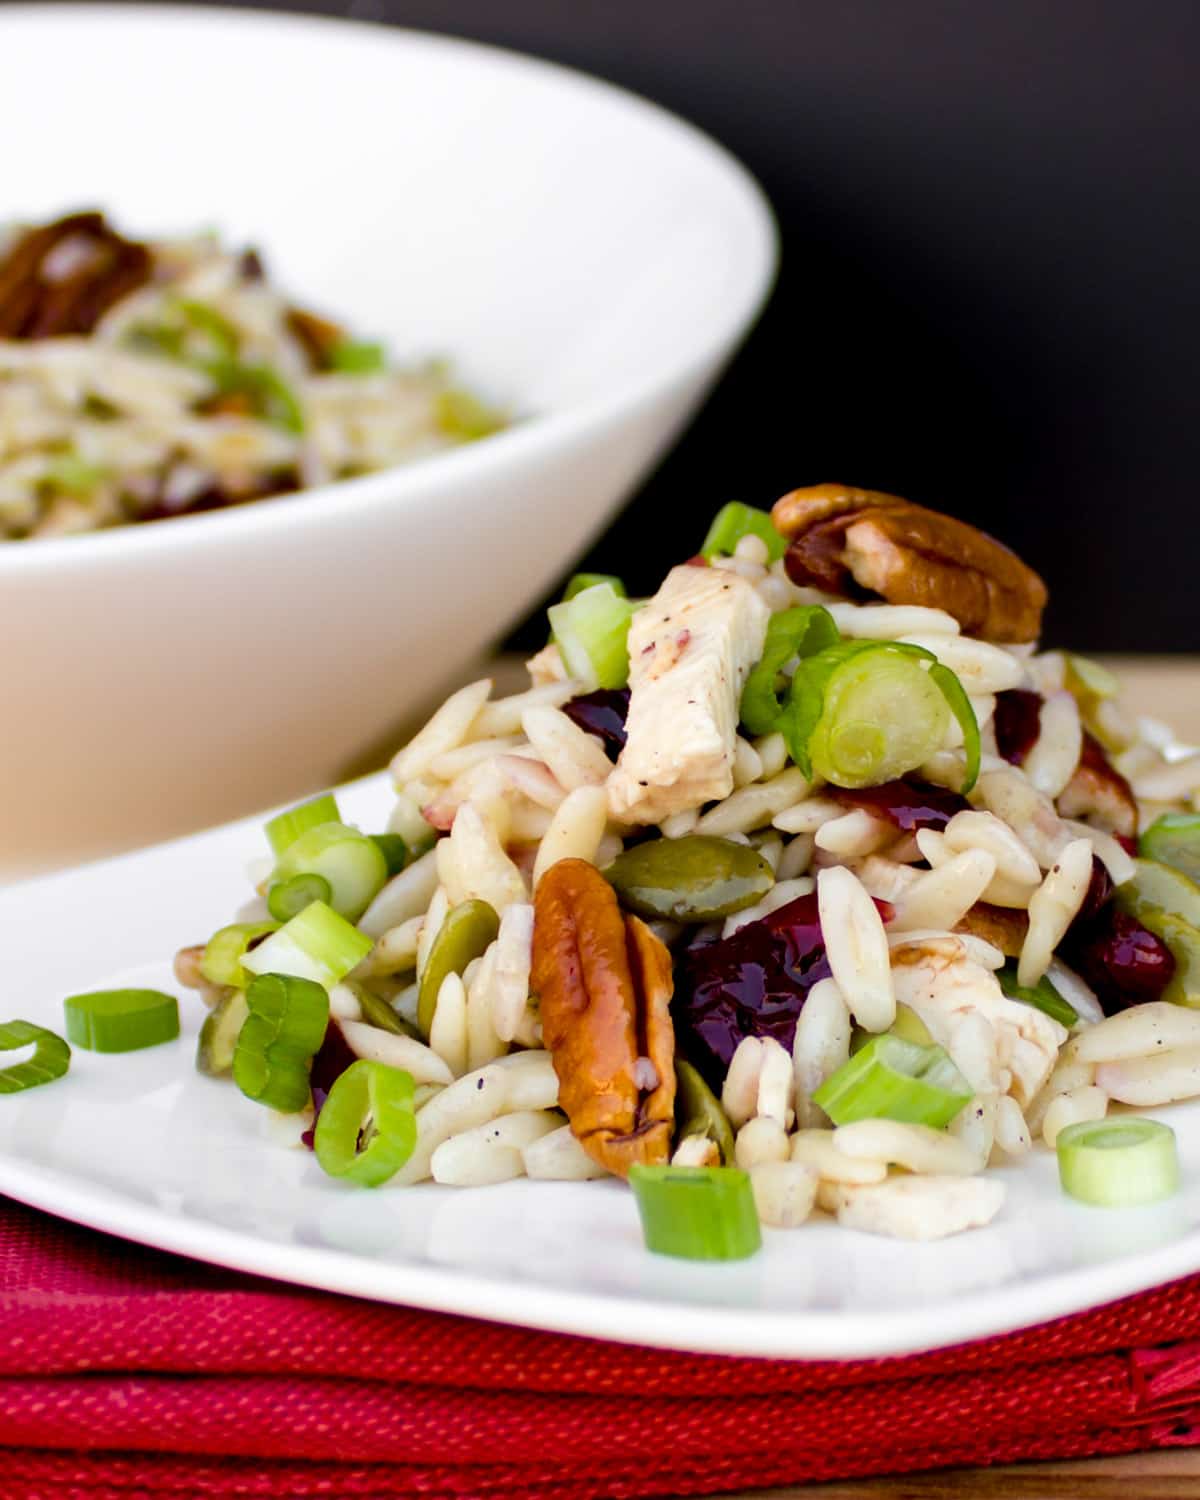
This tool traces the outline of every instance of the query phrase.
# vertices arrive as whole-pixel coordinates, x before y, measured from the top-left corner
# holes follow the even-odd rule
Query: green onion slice
[[[374,943],[324,902],[315,901],[269,936],[242,960],[242,967],[251,973],[261,975],[271,973],[309,979],[327,988],[343,979],[370,951]]]
[[[471,899],[455,906],[448,913],[431,946],[422,972],[418,996],[418,1026],[425,1037],[429,1036],[441,987],[449,973],[462,974],[473,959],[482,955],[496,938],[499,930],[499,918],[492,905],[480,899]]]
[[[333,346],[328,352],[327,359],[329,369],[335,372],[358,375],[370,375],[384,372],[387,367],[387,356],[383,343],[346,339]]]
[[[943,1128],[949,1124],[974,1095],[972,1089],[942,1047],[914,1044],[889,1033],[874,1036],[813,1093],[814,1102],[839,1126],[863,1119],[882,1118]]]
[[[191,299],[176,299],[172,305],[191,329],[201,334],[209,343],[211,352],[217,359],[234,360],[238,352],[239,337],[236,329],[225,317],[209,304]]]
[[[1159,816],[1139,838],[1139,852],[1143,857],[1173,866],[1195,881],[1200,882],[1200,813],[1167,812]]]
[[[233,1078],[246,1097],[284,1113],[296,1113],[307,1107],[310,1097],[309,1076],[313,1057],[324,1039],[329,1017],[329,998],[322,986],[307,979],[269,972],[254,979],[246,993],[248,1015],[238,1035],[233,1058]]]
[[[31,1045],[35,1047],[34,1055],[25,1061],[0,1070],[0,1094],[16,1093],[48,1083],[66,1074],[70,1060],[70,1048],[66,1041],[53,1032],[29,1022],[18,1019],[0,1024],[0,1052],[16,1050]]]
[[[351,922],[358,919],[388,879],[388,859],[373,839],[346,825],[336,822],[311,827],[292,841],[278,858],[271,882],[288,882],[299,875],[318,875],[328,884],[331,893],[327,904]]]
[[[505,415],[487,405],[471,393],[460,388],[452,387],[441,391],[435,399],[435,421],[445,435],[464,441],[474,441],[501,431],[506,424]]]
[[[628,1176],[635,1195],[647,1249],[655,1253],[696,1260],[731,1260],[748,1258],[761,1248],[761,1231],[748,1173],[735,1167],[691,1167],[633,1165]]]
[[[1156,1202],[1175,1194],[1180,1181],[1175,1132],[1158,1121],[1136,1117],[1119,1118],[1079,1122],[1065,1127],[1057,1137],[1056,1148],[1061,1186],[1068,1195],[1088,1204],[1104,1207],[1128,1207]]]
[[[583,682],[588,688],[617,689],[627,684],[629,667],[627,641],[629,627],[635,607],[632,602],[618,593],[611,583],[600,583],[583,590],[571,598],[550,607],[548,614],[553,641],[557,644],[569,674]]]
[[[199,966],[201,974],[208,982],[216,985],[243,988],[249,981],[242,962],[254,941],[277,931],[279,924],[273,921],[231,924],[219,930],[209,939]]]
[[[777,692],[777,678],[790,658],[811,656],[837,644],[841,640],[836,625],[828,610],[820,606],[797,606],[772,614],[768,624],[762,656],[747,678],[740,705],[741,720],[751,735],[764,735],[776,729],[786,709]]]
[[[369,835],[370,839],[378,848],[383,855],[387,866],[387,875],[389,879],[403,870],[410,861],[410,852],[404,839],[397,833],[389,833]]]
[[[332,889],[328,880],[314,872],[297,874],[285,880],[273,882],[268,889],[267,904],[270,916],[280,923],[287,922],[314,901],[322,901],[328,904],[332,901]]]
[[[965,795],[973,789],[978,779],[981,763],[981,735],[974,709],[960,680],[954,672],[943,664],[935,661],[928,669],[928,674],[938,687],[962,731],[966,758],[966,771],[960,792]]]
[[[1047,977],[1043,976],[1034,987],[1024,987],[1017,982],[1017,962],[1010,959],[997,973],[996,977],[1004,994],[1010,998],[1029,1005],[1041,1011],[1068,1029],[1078,1023],[1078,1014],[1070,1004],[1065,1000]]]
[[[88,461],[73,453],[64,453],[51,460],[44,469],[44,478],[55,490],[72,495],[84,495],[89,493],[105,480],[109,472],[105,467]]]
[[[236,359],[221,357],[202,363],[200,367],[214,382],[220,395],[243,394],[250,398],[256,414],[266,421],[296,435],[303,434],[306,428],[303,408],[297,395],[277,371],[266,365],[242,363]]]
[[[743,536],[754,535],[766,542],[770,561],[774,562],[783,556],[788,542],[775,528],[768,512],[737,502],[729,502],[718,511],[712,522],[699,552],[708,562],[718,555],[732,555]]]
[[[610,585],[615,593],[622,598],[628,598],[628,591],[622,579],[615,575],[586,572],[574,574],[568,581],[563,594],[563,602],[568,602],[586,589],[605,584]]]
[[[274,854],[281,856],[295,840],[310,829],[328,823],[338,823],[342,822],[334,794],[326,792],[276,815],[264,825],[264,831]]]
[[[248,1014],[245,992],[239,988],[227,992],[205,1019],[202,1025],[197,1043],[196,1062],[197,1071],[207,1076],[222,1077],[231,1074],[237,1039]]]
[[[64,1000],[66,1031],[70,1042],[88,1050],[104,1053],[120,1053],[139,1050],[175,1039],[179,1034],[178,1004],[174,996],[152,989],[129,988],[76,994]]]
[[[1072,653],[1065,653],[1065,684],[1077,699],[1105,700],[1118,698],[1120,691],[1120,683],[1116,675],[1106,667],[1090,658]]]
[[[413,1077],[407,1072],[373,1060],[359,1059],[337,1078],[321,1109],[314,1132],[314,1150],[319,1164],[329,1176],[350,1180],[366,1187],[377,1187],[393,1176],[410,1158],[417,1139]]]
[[[856,640],[839,642],[801,660],[793,676],[788,703],[776,727],[782,730],[792,758],[810,778],[816,772],[835,785],[853,788],[884,783],[918,767],[941,746],[950,711],[962,727],[968,761],[963,791],[969,791],[977,778],[980,760],[980,738],[976,718],[961,683],[925,649],[908,643]]]
[[[354,994],[359,1004],[362,1022],[395,1035],[404,1035],[416,1040],[422,1040],[416,1028],[403,1019],[391,1004],[358,981],[347,980],[343,982]]]

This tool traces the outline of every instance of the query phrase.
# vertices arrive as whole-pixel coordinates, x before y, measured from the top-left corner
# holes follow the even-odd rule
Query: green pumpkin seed
[[[642,916],[684,922],[701,923],[724,917],[757,903],[771,888],[775,880],[769,863],[753,848],[728,840],[699,834],[673,839],[665,838],[641,844],[622,853],[603,872],[627,908]]]
[[[359,981],[343,981],[344,985],[352,990],[359,1004],[362,1022],[395,1035],[401,1035],[420,1040],[417,1030],[401,1017],[390,1004]]]
[[[443,982],[450,973],[461,975],[473,959],[482,955],[495,939],[499,929],[499,919],[492,905],[480,899],[470,899],[452,908],[447,915],[432,945],[421,977],[418,995],[418,1025],[425,1038],[429,1036],[438,997]]]
[[[676,1081],[675,1111],[677,1143],[690,1136],[702,1136],[715,1144],[719,1152],[722,1166],[732,1166],[734,1162],[734,1132],[722,1105],[697,1070],[685,1060],[677,1057],[675,1061]]]
[[[1181,870],[1154,859],[1137,859],[1135,863],[1135,875],[1118,889],[1115,896],[1118,906],[1139,920],[1147,909],[1155,908],[1168,915],[1177,916],[1194,927],[1200,927],[1200,885]]]

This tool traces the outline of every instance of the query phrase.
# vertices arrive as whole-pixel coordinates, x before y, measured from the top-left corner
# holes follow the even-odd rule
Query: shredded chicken
[[[954,1020],[971,1011],[979,1013],[991,1024],[998,1040],[1001,1066],[1012,1075],[1008,1090],[1022,1107],[1029,1103],[1048,1078],[1068,1033],[1060,1024],[1032,1006],[1006,998],[993,974],[967,956],[966,946],[955,937],[945,937],[898,948],[893,955],[893,980],[897,1001],[915,1010],[937,1041],[946,1046]]]
[[[634,619],[629,634],[631,698],[627,720],[627,743],[608,782],[610,812],[620,821],[653,824],[675,812],[729,796],[732,791],[740,697],[748,672],[762,654],[769,612],[753,585],[733,572],[689,565],[673,568],[657,594]]]

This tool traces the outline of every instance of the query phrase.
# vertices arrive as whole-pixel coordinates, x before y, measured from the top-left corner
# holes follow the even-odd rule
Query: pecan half
[[[148,246],[125,239],[109,227],[99,212],[82,212],[24,232],[0,261],[0,338],[31,339],[91,333],[109,307],[150,280],[154,262]]]
[[[332,352],[345,340],[345,333],[340,326],[302,308],[293,307],[288,309],[285,316],[288,329],[303,347],[313,369],[317,371],[326,371],[332,368]]]
[[[1136,838],[1138,823],[1138,808],[1130,783],[1111,763],[1103,748],[1093,735],[1085,731],[1080,761],[1072,778],[1057,799],[1057,810],[1063,817],[1090,821],[1097,827],[1127,839]]]
[[[613,890],[593,866],[577,858],[557,862],[545,872],[536,891],[531,984],[539,999],[543,1036],[559,1080],[559,1100],[574,1133],[591,1157],[612,1172],[625,1177],[633,1163],[662,1164],[668,1162],[673,1122],[675,1085],[673,1028],[669,1008],[672,989],[671,957],[667,949],[638,918],[622,914]]]
[[[889,603],[937,607],[953,615],[966,633],[1001,642],[1026,642],[1037,638],[1048,593],[1040,577],[1005,546],[971,525],[894,496],[830,483],[793,491],[776,502],[771,515],[777,529],[791,540],[784,563],[793,582],[852,597],[879,594]]]

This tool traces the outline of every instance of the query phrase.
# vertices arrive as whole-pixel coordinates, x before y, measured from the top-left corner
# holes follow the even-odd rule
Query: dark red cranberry
[[[1063,948],[1065,958],[1095,991],[1105,1014],[1111,1014],[1137,1004],[1159,1000],[1175,973],[1176,962],[1168,946],[1158,937],[1140,925],[1134,917],[1109,901],[1090,921],[1074,925]]]
[[[1011,763],[1021,765],[1036,742],[1040,732],[1040,711],[1043,701],[1040,694],[1026,689],[1012,689],[997,694],[993,723],[999,755]]]
[[[598,690],[572,698],[564,706],[564,711],[575,724],[586,732],[596,735],[601,739],[609,759],[615,762],[626,742],[625,722],[630,700],[630,691],[626,688],[615,690]]]
[[[818,913],[816,893],[800,897],[722,940],[694,943],[684,952],[677,971],[675,996],[672,1007],[680,1047],[718,1093],[736,1047],[746,1036],[773,1037],[790,1052],[800,1011],[811,987],[830,974]],[[885,921],[893,914],[890,905],[877,902]]]
[[[902,832],[913,833],[921,829],[942,830],[956,813],[970,808],[969,802],[959,794],[946,789],[914,781],[896,780],[876,786],[859,789],[826,788],[828,795],[845,805],[866,810],[876,816],[889,822]]]
[[[1100,859],[1093,854],[1092,871],[1088,889],[1074,921],[1078,923],[1086,923],[1096,916],[1105,905],[1111,900],[1115,887],[1107,869]]]
[[[313,1124],[301,1137],[304,1145],[312,1150],[316,1121],[327,1097],[338,1077],[349,1068],[357,1057],[350,1049],[337,1022],[331,1019],[328,1023],[324,1039],[313,1060],[310,1076],[310,1084],[315,1110]]]

